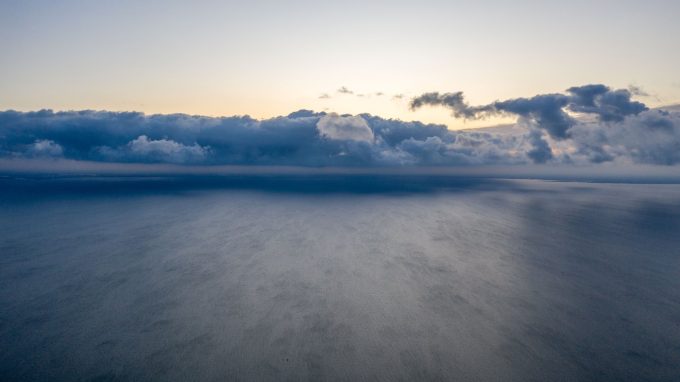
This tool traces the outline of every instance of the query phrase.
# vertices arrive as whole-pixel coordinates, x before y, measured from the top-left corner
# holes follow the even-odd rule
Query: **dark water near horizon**
[[[231,178],[219,181],[158,178],[0,179],[0,380],[5,381],[203,381],[354,380],[571,381],[680,381],[680,184],[614,184],[438,178],[300,178]]]

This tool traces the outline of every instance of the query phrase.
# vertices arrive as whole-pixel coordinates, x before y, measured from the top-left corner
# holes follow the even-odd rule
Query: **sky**
[[[444,124],[451,130],[515,121],[512,117],[496,115],[477,120],[454,119],[445,107],[409,108],[409,100],[423,93],[464,91],[469,104],[487,104],[499,100],[565,91],[569,87],[601,82],[618,90],[636,85],[647,95],[636,97],[651,107],[680,103],[680,1],[647,1],[332,1],[60,1],[2,0],[0,10],[0,110],[81,110],[138,111],[148,113],[182,113],[216,116],[249,115],[259,120],[284,115],[299,109],[353,114],[366,113],[409,121]]]
[[[0,163],[0,168],[18,167],[20,161],[58,161],[186,166],[420,167],[548,165],[680,166],[680,1],[409,1],[248,1],[0,1]]]

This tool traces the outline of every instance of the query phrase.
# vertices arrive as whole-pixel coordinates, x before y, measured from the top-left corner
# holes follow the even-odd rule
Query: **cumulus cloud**
[[[372,131],[365,120],[360,116],[340,116],[334,113],[322,116],[317,123],[317,128],[322,136],[336,140],[347,140],[371,142],[375,139]]]
[[[592,122],[580,124],[574,127],[570,144],[574,147],[576,151],[573,156],[583,161],[596,162],[614,162],[671,165],[680,163],[680,113],[671,113],[660,110],[650,110],[628,118],[616,124],[601,124]]]
[[[146,162],[157,163],[199,163],[206,159],[209,153],[210,148],[201,146],[195,143],[189,146],[167,139],[152,140],[145,135],[141,135],[123,146],[117,148],[113,148],[106,146],[98,148],[99,153],[103,156],[113,160]]]
[[[215,118],[180,114],[166,115],[148,115],[130,112],[82,111],[56,112],[45,110],[34,112],[0,111],[0,158],[58,158],[80,161],[214,165],[348,166],[427,166],[527,164],[532,163],[571,164],[608,162],[671,165],[680,164],[680,111],[648,110],[644,104],[631,100],[629,90],[612,90],[603,86],[589,86],[569,88],[564,94],[557,93],[500,101],[488,105],[469,106],[461,93],[428,93],[411,104],[416,108],[428,105],[447,105],[461,117],[480,118],[487,114],[502,113],[518,116],[517,124],[503,128],[451,131],[442,125],[386,119],[368,114],[341,115],[302,110],[280,117],[258,120],[245,116]]]
[[[526,125],[528,132],[525,137],[533,147],[526,155],[537,163],[544,163],[554,159],[551,143],[545,138],[555,141],[569,140],[567,151],[576,149],[578,153],[588,152],[592,162],[613,160],[614,156],[606,154],[607,150],[602,141],[583,141],[583,129],[579,129],[579,137],[574,137],[574,127],[583,125],[576,116],[587,115],[594,117],[596,123],[588,124],[592,131],[607,127],[615,129],[629,117],[635,117],[649,110],[643,103],[630,99],[635,94],[642,94],[641,89],[634,87],[627,89],[613,89],[600,83],[568,88],[565,93],[541,94],[527,98],[520,98],[498,101],[485,105],[471,106],[465,101],[463,92],[445,93],[441,94],[437,92],[425,93],[412,99],[410,105],[412,111],[425,106],[443,106],[451,110],[453,116],[457,118],[478,119],[493,115],[513,115],[518,117],[518,123]],[[673,124],[670,114],[656,119],[656,124],[667,125]],[[601,137],[612,139],[619,136],[609,132],[600,132],[600,134],[590,134],[590,138]],[[632,118],[638,128],[643,130],[650,124],[638,119]],[[646,155],[646,162],[663,163],[664,162]],[[640,149],[635,152],[625,152],[631,156],[643,160],[637,153]],[[565,155],[562,159],[571,160],[571,156]],[[634,132],[627,132],[627,136],[634,135]],[[574,148],[573,144],[578,144],[579,148]],[[549,136],[544,138],[542,131]],[[624,145],[625,149],[631,145]],[[650,118],[648,113],[645,118]],[[671,159],[670,163],[676,162]]]
[[[61,157],[63,154],[63,148],[58,144],[53,141],[45,139],[37,139],[33,144],[29,145],[26,154],[31,157]]]

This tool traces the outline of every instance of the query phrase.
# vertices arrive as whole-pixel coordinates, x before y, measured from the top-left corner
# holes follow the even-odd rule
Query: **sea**
[[[680,184],[624,181],[509,179],[487,177],[341,174],[311,175],[141,176],[42,176],[13,174],[0,177],[0,381],[680,381]]]

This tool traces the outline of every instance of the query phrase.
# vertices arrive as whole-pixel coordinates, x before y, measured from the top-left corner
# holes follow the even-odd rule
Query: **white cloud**
[[[373,142],[375,138],[373,132],[364,118],[360,116],[340,116],[336,114],[329,114],[320,118],[317,124],[317,128],[322,136],[336,140],[347,140]]]
[[[124,146],[116,148],[106,147],[108,146],[99,147],[98,151],[103,157],[114,160],[128,161],[157,162],[174,163],[178,164],[187,163],[196,163],[204,161],[208,156],[210,151],[209,147],[203,147],[197,144],[191,145],[186,145],[167,139],[152,140],[145,135],[141,135]]]
[[[43,139],[41,140],[37,140],[29,147],[28,152],[29,156],[40,157],[61,157],[63,154],[63,148],[58,144],[51,140]]]

